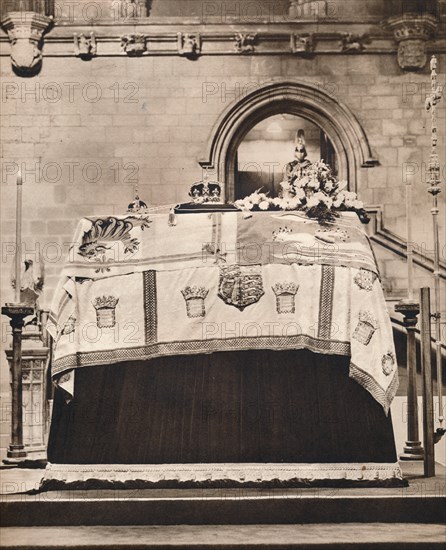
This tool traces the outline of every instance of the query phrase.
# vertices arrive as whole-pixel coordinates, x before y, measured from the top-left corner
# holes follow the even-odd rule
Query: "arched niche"
[[[377,165],[378,161],[372,158],[370,147],[364,130],[355,116],[345,104],[319,86],[305,82],[295,81],[281,81],[261,86],[232,103],[221,115],[211,133],[205,158],[199,161],[201,166],[214,171],[213,177],[225,183],[225,200],[229,201],[234,199],[234,181],[236,154],[239,145],[249,131],[262,120],[277,114],[288,113],[306,118],[319,126],[331,140],[337,156],[339,170],[338,178],[348,180],[350,190],[357,191],[357,176],[359,168],[368,168]]]

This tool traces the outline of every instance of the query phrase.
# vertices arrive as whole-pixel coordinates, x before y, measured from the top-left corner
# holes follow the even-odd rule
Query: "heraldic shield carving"
[[[264,294],[261,265],[257,265],[241,266],[235,264],[231,265],[224,265],[220,267],[219,291],[218,294],[226,304],[236,306],[241,312],[246,307],[257,302]]]

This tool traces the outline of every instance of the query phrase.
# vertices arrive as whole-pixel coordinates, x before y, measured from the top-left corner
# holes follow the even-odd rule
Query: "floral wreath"
[[[347,181],[340,181],[333,175],[332,170],[325,162],[321,160],[308,165],[303,168],[297,164],[287,175],[286,179],[280,183],[281,189],[280,196],[275,198],[268,197],[268,193],[262,193],[260,189],[248,196],[233,203],[236,207],[243,211],[259,210],[263,211],[272,210],[295,210],[302,211],[310,218],[316,219],[321,223],[332,221],[343,211],[353,211],[357,213],[364,224],[369,221],[362,202],[358,199],[356,193],[346,190]]]

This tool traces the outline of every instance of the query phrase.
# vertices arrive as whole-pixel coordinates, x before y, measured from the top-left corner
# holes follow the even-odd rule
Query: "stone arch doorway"
[[[285,113],[307,119],[317,125],[330,139],[336,155],[339,178],[348,180],[350,190],[356,191],[359,168],[369,168],[379,163],[373,159],[366,134],[355,116],[345,104],[319,86],[299,81],[288,81],[286,82],[275,82],[261,86],[232,103],[222,114],[213,129],[209,141],[205,158],[200,161],[201,167],[213,170],[213,177],[225,183],[225,201],[232,201],[235,196],[235,179],[238,148],[248,132],[264,119]]]
[[[287,164],[295,158],[295,144],[296,134],[299,130],[306,144],[307,159],[313,162],[322,158],[331,167],[336,175],[338,172],[337,159],[331,142],[324,132],[317,125],[303,117],[283,113],[262,120],[247,133],[237,149],[234,165],[234,199],[242,199],[259,188],[273,197],[277,196],[280,188],[280,183],[284,178]]]

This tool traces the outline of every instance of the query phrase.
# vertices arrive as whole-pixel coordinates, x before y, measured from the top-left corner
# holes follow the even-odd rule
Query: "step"
[[[52,491],[31,495],[4,495],[0,504],[0,522],[3,527],[51,526],[136,525],[171,525],[180,524],[197,525],[337,523],[355,522],[410,523],[446,523],[446,499],[443,492],[443,496],[432,496],[408,493],[408,488],[401,489],[394,495],[390,489],[371,489],[365,494],[358,490],[320,489],[252,491],[243,492],[236,490],[166,490]]]
[[[20,550],[43,549],[47,550],[72,549],[81,549],[110,550],[168,548],[172,550],[183,549],[224,549],[237,548],[250,549],[259,548],[264,549],[307,548],[313,550],[320,548],[340,549],[351,548],[383,548],[401,549],[412,548],[423,549],[444,548],[446,534],[444,525],[434,524],[410,524],[402,523],[394,524],[372,523],[362,524],[346,523],[348,524],[266,525],[186,526],[124,526],[102,527],[46,527],[6,528],[2,530],[1,539],[2,550]]]

